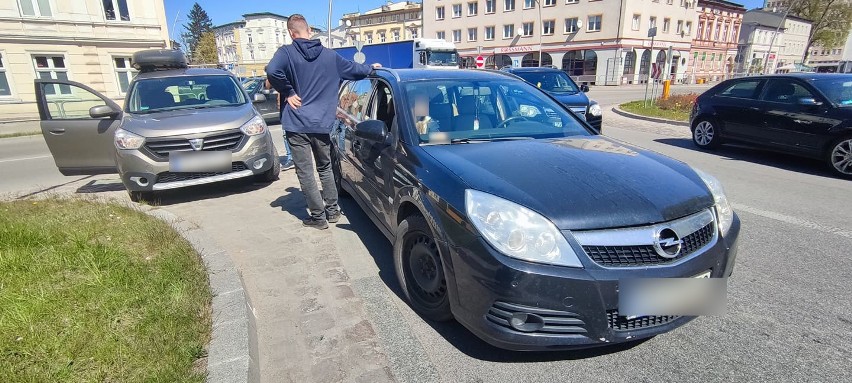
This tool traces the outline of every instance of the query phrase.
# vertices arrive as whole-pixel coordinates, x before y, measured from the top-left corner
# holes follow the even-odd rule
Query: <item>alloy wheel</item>
[[[852,138],[849,138],[837,143],[834,147],[830,156],[830,161],[835,170],[847,176],[852,175]]]
[[[701,146],[709,146],[713,140],[715,133],[713,125],[708,121],[700,121],[697,125],[693,134],[696,142],[698,144]]]

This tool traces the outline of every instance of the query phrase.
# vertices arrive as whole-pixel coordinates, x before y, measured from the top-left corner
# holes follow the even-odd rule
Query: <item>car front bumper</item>
[[[597,132],[601,132],[602,124],[602,115],[600,116],[594,116],[590,114],[586,114],[585,118],[586,118],[587,123],[593,127],[599,131]]]
[[[243,143],[231,154],[231,170],[226,172],[171,172],[168,159],[157,159],[144,149],[134,150],[117,150],[116,162],[123,183],[128,191],[159,191],[212,183],[241,178],[263,173],[274,167],[274,161],[278,161],[277,154],[271,136],[268,132],[254,136],[246,136]]]
[[[628,278],[689,278],[711,270],[711,278],[726,278],[732,273],[737,251],[736,243],[740,228],[739,218],[735,217],[732,227],[724,237],[720,236],[715,244],[697,256],[671,266],[640,268],[604,268],[596,265],[580,250],[578,255],[587,267],[581,269],[532,263],[503,256],[480,237],[460,226],[443,231],[450,237],[442,243],[444,254],[449,254],[450,263],[446,268],[452,292],[451,306],[455,318],[477,336],[494,346],[510,350],[527,351],[569,349],[594,347],[646,338],[667,332],[685,324],[696,317],[678,316],[648,316],[629,319],[618,315],[618,280]],[[546,326],[535,331],[523,331],[512,325],[512,319],[530,319],[532,314]]]

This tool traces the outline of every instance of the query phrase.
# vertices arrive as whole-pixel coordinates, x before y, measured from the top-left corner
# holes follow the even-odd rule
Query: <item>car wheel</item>
[[[852,179],[852,136],[847,136],[835,142],[830,148],[828,154],[828,164],[834,173],[842,177]]]
[[[129,196],[132,202],[146,202],[151,203],[155,202],[155,196],[153,192],[139,191],[128,191]]]
[[[425,219],[418,215],[411,215],[401,222],[397,229],[394,244],[394,262],[397,276],[404,294],[413,309],[426,318],[435,321],[446,321],[453,318],[450,308],[449,297],[441,259],[435,239]]]
[[[274,182],[279,179],[279,175],[281,168],[280,160],[276,156],[273,161],[273,165],[270,169],[263,173],[255,175],[255,180],[259,182],[268,183]]]
[[[702,118],[697,121],[692,130],[692,137],[693,141],[699,148],[706,149],[710,149],[718,147],[721,142],[721,133],[714,121],[706,118]]]

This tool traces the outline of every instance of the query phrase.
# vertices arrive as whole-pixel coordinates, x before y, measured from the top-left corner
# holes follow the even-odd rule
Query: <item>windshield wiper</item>
[[[532,137],[497,137],[493,138],[458,138],[450,140],[450,144],[465,143],[477,143],[488,142],[505,141],[526,140],[530,140],[535,139]]]

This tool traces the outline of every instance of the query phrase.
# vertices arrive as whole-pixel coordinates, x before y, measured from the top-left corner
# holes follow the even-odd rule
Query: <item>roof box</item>
[[[172,69],[187,68],[187,61],[185,55],[181,50],[163,49],[156,49],[154,50],[145,50],[134,53],[132,57],[132,66],[136,69],[143,72]]]

